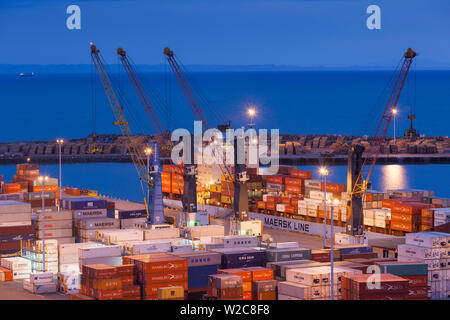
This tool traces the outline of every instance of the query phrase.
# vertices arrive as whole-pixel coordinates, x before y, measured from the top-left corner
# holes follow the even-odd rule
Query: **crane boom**
[[[154,183],[148,172],[144,160],[145,158],[143,154],[141,146],[133,143],[132,138],[133,135],[130,129],[129,124],[123,112],[123,108],[120,104],[116,94],[115,93],[101,57],[100,58],[99,51],[95,45],[91,43],[91,57],[99,76],[101,82],[114,115],[115,120],[113,124],[119,126],[122,135],[127,138],[125,141],[127,148],[139,177],[141,185],[143,181],[149,186],[153,186]],[[147,213],[148,220],[150,221],[155,218],[150,216],[147,202],[144,195],[144,202]],[[155,219],[161,221],[161,217]]]
[[[207,120],[187,80],[184,75],[179,64],[175,59],[173,51],[166,47],[164,50],[164,54],[167,56],[169,64],[178,81],[189,104],[193,112],[196,119],[202,122],[206,129],[210,128],[209,122]]]
[[[383,114],[379,122],[371,144],[363,158],[364,148],[362,145],[355,145],[350,147],[348,161],[347,184],[347,233],[354,235],[362,235],[363,198],[367,189],[372,174],[382,146],[384,142],[387,131],[393,115],[393,111],[397,105],[399,99],[412,63],[417,54],[410,47],[404,54],[401,67],[395,79],[393,88],[383,112]]]
[[[162,124],[157,115],[155,110],[148,97],[141,83],[136,74],[135,69],[128,59],[127,54],[122,48],[118,48],[117,52],[120,57],[120,60],[130,80],[148,117],[154,129],[156,134],[161,135],[165,134],[165,130]]]
[[[231,177],[231,181],[234,183],[235,189],[234,198],[227,183],[227,191],[230,198],[234,213],[232,222],[231,234],[236,233],[236,222],[248,220],[248,195],[246,169],[246,165],[236,166],[235,174],[233,175],[227,166],[220,163],[217,163],[223,175],[225,173],[227,177]],[[204,114],[185,76],[184,75],[180,65],[175,58],[173,51],[166,47],[164,49],[164,53],[167,57],[170,66],[193,112],[197,121],[202,121],[205,129],[210,129],[211,127]],[[190,168],[185,165],[185,172],[195,173],[194,168]],[[189,186],[191,184],[185,182],[185,191]],[[214,151],[212,156],[216,157]],[[236,145],[235,147],[235,154],[236,152]],[[192,178],[192,173],[190,177]]]
[[[393,89],[390,95],[382,116],[380,120],[374,136],[373,137],[373,142],[367,153],[361,170],[357,180],[353,189],[353,193],[364,193],[367,188],[367,185],[370,180],[374,167],[385,139],[386,134],[393,115],[392,111],[396,107],[407,77],[409,70],[414,58],[417,54],[410,47],[404,54],[402,66],[396,78]]]

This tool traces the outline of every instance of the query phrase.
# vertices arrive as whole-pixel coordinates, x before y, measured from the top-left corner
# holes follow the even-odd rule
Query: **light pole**
[[[330,217],[330,274],[331,280],[330,278],[331,290],[331,300],[334,300],[334,207],[340,202],[336,199],[334,199],[330,206],[331,206]]]
[[[152,149],[149,147],[147,147],[144,151],[147,157],[147,175],[148,183],[150,180],[150,156],[152,153]],[[150,200],[150,188],[147,182],[147,207]]]
[[[60,206],[62,187],[62,155],[61,148],[62,150],[62,145],[64,142],[64,140],[62,139],[57,139],[57,143],[59,148],[59,185],[58,196],[59,194],[58,201],[58,211],[60,211]]]
[[[398,111],[395,107],[394,109],[393,107],[392,112],[394,120],[393,124],[394,132],[394,146],[396,143],[396,115]]]
[[[255,114],[256,116],[256,112],[255,108],[252,107],[247,110],[248,115],[250,116],[250,120],[249,127],[252,128],[253,128],[254,124],[253,121]]]
[[[324,241],[324,248],[325,248],[327,243],[326,236],[326,228],[327,230],[326,223],[327,216],[326,205],[326,200],[327,202],[326,195],[326,181],[328,173],[329,173],[327,168],[323,167],[321,167],[319,171],[322,176],[323,176],[324,182],[324,235],[323,233]]]
[[[41,176],[37,179],[41,182],[42,186],[41,198],[42,202],[42,213],[41,211],[42,217],[42,234],[43,232],[42,241],[43,263],[43,271],[46,272],[46,264],[45,235],[45,199],[44,197],[45,183],[48,179],[48,177],[46,176]]]

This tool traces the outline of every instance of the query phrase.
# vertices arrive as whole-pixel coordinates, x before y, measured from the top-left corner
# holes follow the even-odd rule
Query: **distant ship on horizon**
[[[22,77],[32,77],[36,74],[33,72],[29,73],[20,73],[19,76]]]

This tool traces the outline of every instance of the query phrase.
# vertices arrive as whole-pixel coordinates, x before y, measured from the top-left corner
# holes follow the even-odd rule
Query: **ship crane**
[[[244,164],[237,165],[236,158],[236,150],[237,138],[235,138],[234,145],[234,149],[235,171],[233,176],[226,165],[224,166],[219,163],[219,167],[222,173],[231,178],[235,189],[233,198],[232,198],[229,186],[227,191],[229,196],[232,200],[233,212],[233,217],[231,222],[230,233],[234,234],[238,233],[238,226],[239,221],[248,221],[248,197],[246,165]],[[186,78],[180,65],[176,59],[173,51],[166,47],[163,52],[167,57],[170,66],[197,121],[201,121],[205,130],[211,128],[209,123],[203,112],[201,107],[192,90]],[[197,173],[194,165],[193,152],[191,152],[191,165],[185,165],[183,205],[184,212],[190,212],[188,211],[196,207],[197,198],[196,195],[196,179],[195,177]]]
[[[147,166],[144,161],[145,157],[141,146],[133,141],[133,135],[130,129],[128,121],[125,116],[121,105],[113,88],[98,49],[95,45],[90,43],[91,57],[99,76],[102,85],[114,115],[114,124],[119,127],[122,135],[126,137],[125,141],[127,148],[139,177],[143,195],[143,182],[152,190],[153,197],[147,202],[144,195],[144,203],[147,214],[147,224],[160,224],[164,223],[164,217],[162,196],[161,183],[161,175],[159,171],[159,154],[156,145],[153,151],[153,167],[147,172]]]
[[[386,134],[393,115],[392,111],[396,108],[400,96],[413,60],[417,54],[410,47],[404,54],[401,67],[395,78],[394,85],[377,128],[375,134],[372,138],[372,142],[367,151],[362,145],[354,145],[349,149],[347,180],[347,234],[354,236],[359,236],[363,234],[363,198],[368,187],[376,162],[385,139]],[[363,157],[364,150],[366,152]]]

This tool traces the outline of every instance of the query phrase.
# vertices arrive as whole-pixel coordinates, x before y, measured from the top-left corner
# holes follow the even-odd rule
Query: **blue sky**
[[[265,64],[290,65],[310,67],[323,66],[328,67],[367,66],[387,66],[396,65],[405,49],[412,46],[420,55],[416,66],[437,67],[450,66],[450,0],[390,0],[386,1],[372,0],[194,0],[33,0],[0,0],[0,38],[2,42],[0,53],[0,64],[89,64],[89,41],[94,41],[111,64],[117,62],[116,48],[121,45],[131,54],[135,62],[141,64],[160,64],[164,62],[162,51],[165,46],[171,46],[186,64],[255,65]],[[66,25],[66,7],[74,3],[81,7],[82,30],[67,30]],[[381,6],[381,30],[368,30],[366,26],[366,9],[371,3]]]

